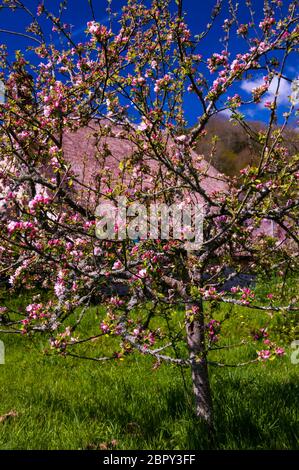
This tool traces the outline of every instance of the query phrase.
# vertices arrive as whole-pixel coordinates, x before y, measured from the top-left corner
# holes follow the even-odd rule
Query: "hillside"
[[[252,131],[252,138],[250,138],[240,124],[234,123],[225,117],[214,117],[209,123],[207,127],[207,134],[198,142],[195,150],[200,154],[205,155],[206,160],[210,161],[213,166],[220,172],[230,176],[239,174],[240,170],[250,164],[256,164],[259,159],[259,153],[262,145],[254,140],[258,138],[258,134],[266,128],[263,123],[257,121],[247,122]],[[282,145],[285,146],[290,153],[299,151],[299,133],[294,129],[289,127],[284,131]]]

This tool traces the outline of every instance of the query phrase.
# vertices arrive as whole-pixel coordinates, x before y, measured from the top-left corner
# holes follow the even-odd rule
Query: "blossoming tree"
[[[283,276],[290,267],[295,270],[298,257],[296,182],[298,178],[298,156],[292,154],[284,143],[284,129],[295,111],[296,101],[289,102],[289,111],[280,116],[279,92],[286,75],[288,60],[298,48],[298,2],[265,1],[257,25],[250,1],[246,1],[248,22],[240,24],[237,4],[230,0],[216,2],[209,24],[195,33],[188,28],[182,0],[152,0],[148,5],[138,0],[128,0],[117,22],[109,6],[110,24],[99,24],[91,1],[91,18],[86,27],[85,40],[79,43],[62,17],[66,2],[55,15],[44,1],[32,12],[23,0],[3,0],[0,7],[27,15],[30,25],[21,34],[30,47],[22,52],[16,51],[12,61],[10,49],[1,45],[0,80],[5,84],[5,99],[0,104],[0,275],[9,277],[9,293],[21,288],[32,294],[32,300],[23,312],[12,312],[5,303],[0,307],[1,332],[48,335],[52,348],[61,354],[80,357],[77,348],[93,339],[111,337],[116,351],[110,356],[90,356],[94,361],[119,360],[134,352],[151,356],[156,367],[164,362],[191,369],[197,416],[212,425],[212,408],[208,366],[240,366],[283,355],[285,351],[271,340],[266,327],[253,333],[252,341],[260,341],[257,355],[241,364],[225,364],[209,358],[213,352],[231,345],[221,340],[221,330],[228,315],[219,316],[217,306],[223,303],[269,314],[269,322],[275,313],[293,315],[296,310],[296,298],[284,303],[269,292],[267,298],[257,298],[253,287],[239,287],[236,281],[231,289],[222,288],[225,281],[237,279],[239,273],[263,271]],[[116,235],[108,240],[98,238],[96,231],[96,209],[104,201],[112,205],[124,196],[131,209],[137,201],[147,207],[152,203],[165,203],[168,207],[181,201],[200,203],[204,210],[203,241],[194,251],[187,250],[184,240],[174,236],[149,238],[147,229],[134,240]],[[200,156],[192,150],[206,134],[208,121],[220,111],[230,112],[231,120],[244,128],[258,155],[258,165],[245,168],[237,179],[215,173],[211,175],[208,162],[209,155]],[[81,174],[88,165],[83,155],[76,167],[65,147],[65,137],[83,130],[94,139],[96,170],[87,180]],[[94,302],[105,308],[96,325],[98,332],[88,338],[81,335],[79,325]],[[268,107],[268,122],[262,131],[256,132],[241,112],[249,105]],[[262,84],[252,90],[252,98],[246,101],[236,90],[243,79],[263,75]],[[197,124],[187,131],[185,96],[192,96],[194,109],[198,112]],[[114,140],[128,148],[115,168],[109,166],[114,150],[110,144]],[[205,44],[221,23],[222,43],[215,43],[216,53],[207,54]],[[263,102],[271,83],[277,83],[272,102]],[[234,53],[230,46],[233,35],[239,37],[241,53]],[[54,39],[50,40],[44,30],[50,23]],[[211,156],[215,150],[216,140],[211,139]],[[265,228],[268,222],[274,227],[270,234]],[[238,347],[249,342],[248,334]],[[36,286],[43,292],[37,295]]]

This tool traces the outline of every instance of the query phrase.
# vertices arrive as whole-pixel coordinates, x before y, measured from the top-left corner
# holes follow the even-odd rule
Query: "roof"
[[[112,188],[122,180],[125,188],[136,187],[146,193],[154,192],[155,182],[159,175],[159,171],[166,171],[158,162],[143,155],[141,160],[147,167],[139,175],[131,171],[120,170],[120,164],[133,157],[137,147],[130,140],[128,134],[121,127],[108,125],[112,130],[107,134],[107,122],[103,121],[99,124],[94,122],[73,132],[66,132],[63,139],[64,156],[78,180],[77,188],[79,188],[78,195],[81,201],[85,200],[95,208],[101,196],[95,197],[88,188],[96,189],[95,183],[101,173],[103,182],[100,187],[102,191],[108,180]],[[221,192],[227,193],[229,189],[226,177],[218,172],[214,167],[192,150],[191,152],[193,166],[199,170],[200,184],[203,190],[212,198],[214,194]],[[284,236],[283,231],[275,224],[269,220],[263,219],[260,227],[254,232],[256,236],[263,235],[276,236],[281,240]],[[197,203],[204,203],[203,197],[196,193],[195,199]],[[171,142],[167,147],[170,153],[175,151],[175,146]],[[135,159],[133,166],[138,167],[139,161]],[[184,195],[191,195],[186,189]]]

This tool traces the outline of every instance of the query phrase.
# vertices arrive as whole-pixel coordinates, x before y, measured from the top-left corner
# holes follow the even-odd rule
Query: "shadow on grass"
[[[43,397],[43,406],[71,422],[75,416],[78,422],[94,431],[94,439],[104,439],[103,435],[118,439],[121,448],[150,448],[192,450],[225,449],[298,449],[298,415],[299,403],[298,384],[292,379],[279,383],[269,378],[259,382],[259,377],[237,378],[217,376],[217,381],[213,385],[215,428],[214,438],[212,440],[205,426],[194,414],[192,395],[186,392],[180,380],[174,380],[169,376],[167,382],[154,382],[152,378],[144,382],[139,376],[134,383],[131,376],[116,381],[114,376],[103,374],[97,381],[94,374],[91,388],[80,390],[78,386],[79,376],[75,378],[76,383],[73,392],[63,390],[60,396],[58,390],[48,390]],[[110,429],[112,424],[112,430],[99,433],[98,429]],[[37,392],[35,400],[41,400]]]

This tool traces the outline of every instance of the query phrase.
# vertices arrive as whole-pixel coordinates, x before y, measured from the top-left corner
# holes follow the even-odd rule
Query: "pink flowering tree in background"
[[[295,298],[287,299],[283,291],[281,298],[269,292],[262,297],[251,287],[239,287],[236,281],[230,289],[223,289],[224,282],[233,281],[244,271],[285,277],[295,271],[298,259],[297,202],[298,157],[290,152],[284,140],[284,130],[296,111],[296,100],[290,100],[289,111],[284,114],[282,124],[278,124],[280,87],[287,78],[288,59],[298,50],[298,2],[264,1],[262,20],[256,24],[250,1],[246,2],[248,10],[248,23],[240,24],[237,5],[232,1],[217,1],[211,15],[210,23],[195,33],[188,28],[182,0],[153,0],[147,5],[138,0],[128,0],[117,22],[109,8],[110,24],[99,24],[94,16],[95,6],[86,27],[85,41],[78,42],[63,18],[65,2],[59,12],[51,13],[51,2],[40,3],[36,11],[29,10],[25,1],[3,0],[0,5],[16,15],[21,11],[28,16],[28,27],[21,33],[30,46],[25,52],[16,51],[13,60],[4,44],[0,50],[0,80],[5,84],[5,99],[0,105],[0,276],[9,279],[8,294],[24,291],[31,299],[24,311],[14,312],[4,301],[0,308],[1,331],[25,335],[42,334],[49,338],[50,347],[65,356],[85,357],[99,362],[122,359],[135,352],[152,357],[156,368],[163,362],[191,369],[197,415],[212,426],[212,403],[208,372],[209,366],[239,366],[261,362],[284,355],[284,350],[270,338],[268,326],[276,315],[293,316],[298,309]],[[203,243],[194,250],[186,250],[185,240],[174,237],[149,239],[147,227],[135,241],[128,238],[118,239],[119,226],[115,226],[115,239],[100,240],[96,232],[96,209],[104,202],[114,205],[123,196],[135,215],[134,203],[163,203],[169,206],[184,201],[203,205]],[[244,128],[258,155],[258,165],[245,167],[238,178],[229,178],[211,169],[208,162],[218,143],[211,138],[210,155],[198,155],[193,150],[206,134],[209,120],[222,111],[230,112],[231,120]],[[249,334],[237,345],[221,339],[226,319],[233,314],[235,305],[258,314],[268,313],[268,321],[264,328]],[[92,172],[84,155],[78,162],[71,156],[76,147],[66,150],[65,140],[81,132],[93,137],[96,166]],[[222,348],[240,346],[254,342],[254,355],[240,364],[226,364],[214,358]],[[241,112],[248,106],[263,103],[268,110],[268,123],[257,133]],[[83,336],[79,326],[94,304],[103,306],[92,337]],[[252,90],[252,97],[247,101],[231,90],[244,80],[263,75],[262,84]],[[216,53],[206,55],[205,44],[213,35],[222,10],[228,15],[222,25],[222,43],[215,43]],[[198,116],[197,124],[189,130],[185,112],[185,98],[191,94]],[[110,355],[101,355],[101,343],[108,335],[116,351]],[[89,354],[80,354],[80,347],[98,338],[97,348]],[[238,35],[242,54],[230,52],[232,35]],[[276,88],[271,102],[263,101],[272,83]],[[225,316],[218,314],[220,304],[229,304]],[[117,147],[126,149],[112,166]],[[43,30],[51,25],[52,40]]]

